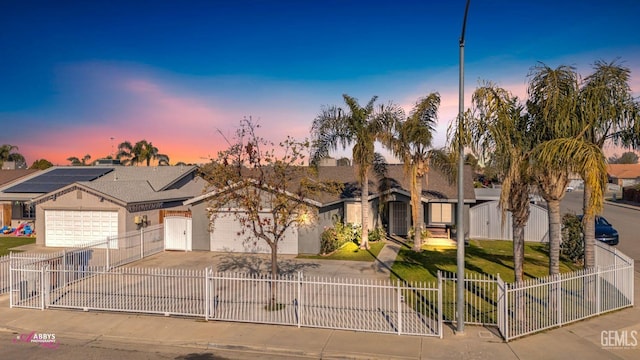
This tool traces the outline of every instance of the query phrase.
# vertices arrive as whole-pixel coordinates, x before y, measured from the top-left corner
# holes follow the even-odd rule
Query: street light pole
[[[458,149],[459,153],[458,168],[458,190],[456,227],[457,243],[457,273],[456,302],[457,320],[456,334],[462,335],[464,332],[465,310],[464,295],[465,288],[464,283],[465,265],[464,216],[464,155],[463,132],[464,100],[464,40],[467,16],[470,0],[467,0],[464,15],[461,36],[459,42],[459,102],[458,125]]]

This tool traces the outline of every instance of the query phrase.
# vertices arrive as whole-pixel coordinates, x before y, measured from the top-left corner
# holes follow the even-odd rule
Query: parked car
[[[617,245],[619,242],[619,236],[618,232],[604,217],[600,216],[595,216],[595,235],[596,239],[609,245]],[[578,215],[578,219],[582,220],[582,215]]]

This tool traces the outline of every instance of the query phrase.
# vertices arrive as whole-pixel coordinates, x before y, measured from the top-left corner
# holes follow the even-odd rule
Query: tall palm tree
[[[425,97],[419,99],[407,119],[397,125],[396,133],[391,135],[385,142],[395,156],[403,161],[405,174],[410,180],[410,189],[412,216],[412,220],[414,231],[413,247],[414,251],[420,251],[422,246],[422,233],[424,220],[422,200],[422,182],[429,171],[430,160],[432,155],[432,141],[437,119],[437,114],[440,103],[440,93],[432,93]]]
[[[375,106],[376,95],[364,106],[360,106],[356,99],[344,93],[343,98],[347,108],[343,109],[335,105],[322,108],[320,114],[314,119],[311,131],[314,142],[311,163],[317,165],[321,159],[329,155],[330,150],[337,150],[339,146],[344,149],[353,144],[352,152],[354,165],[356,165],[358,179],[361,185],[361,214],[362,236],[360,247],[364,249],[369,248],[368,237],[368,217],[369,173],[373,169],[376,159],[384,159],[380,156],[376,156],[374,148],[375,142],[382,140],[392,127],[404,117],[403,111],[399,106],[392,104]]]
[[[26,161],[23,155],[13,150],[18,150],[20,149],[16,146],[8,144],[3,144],[0,148],[0,166],[2,166],[5,161],[12,161],[16,163],[16,168],[22,168],[26,167]]]
[[[160,154],[158,148],[154,146],[151,142],[147,142],[146,140],[141,140],[136,143],[133,147],[132,152],[134,154],[133,158],[135,162],[140,163],[146,163],[146,166],[150,166],[151,160],[158,159],[160,155],[164,158],[168,159],[169,158],[165,155]]]
[[[126,165],[133,165],[136,163],[132,160],[134,156],[132,152],[133,148],[133,145],[128,141],[124,141],[118,145],[118,151],[116,155],[116,159],[120,160],[121,164]]]
[[[75,157],[71,157],[67,158],[67,161],[70,161],[72,166],[86,166],[90,164],[88,162],[91,158],[92,157],[88,154],[87,153],[84,157],[80,158]]]
[[[585,127],[578,117],[578,105],[579,97],[578,76],[573,67],[563,66],[553,69],[541,63],[530,72],[528,111],[533,121],[531,132],[536,139],[537,146],[532,157],[534,172],[541,195],[547,201],[549,222],[549,274],[554,275],[559,273],[559,259],[561,239],[561,224],[560,203],[564,196],[570,172],[574,172],[584,175],[587,186],[601,186],[600,190],[593,188],[592,196],[600,196],[600,200],[593,197],[587,205],[589,207],[586,211],[599,211],[604,184],[602,180],[606,174],[604,157],[600,148],[584,140]]]
[[[465,117],[464,129],[468,132],[468,136],[472,150],[477,156],[485,162],[489,156],[500,173],[503,180],[499,203],[501,209],[503,226],[507,211],[511,211],[512,225],[514,269],[515,281],[524,281],[524,229],[528,221],[530,212],[529,201],[529,192],[533,182],[529,159],[534,143],[531,136],[529,118],[524,112],[524,107],[515,96],[506,90],[488,82],[475,90],[472,97],[474,108],[474,116]]]
[[[578,108],[578,119],[586,129],[584,138],[598,147],[602,150],[606,141],[610,140],[619,145],[633,145],[634,141],[629,141],[619,134],[633,127],[634,120],[637,115],[637,107],[632,95],[630,85],[630,70],[615,61],[609,62],[597,61],[594,65],[594,72],[586,78],[580,90],[580,98]],[[591,267],[595,265],[595,213],[589,205],[594,195],[592,184],[585,179],[583,220],[585,251],[585,267]]]

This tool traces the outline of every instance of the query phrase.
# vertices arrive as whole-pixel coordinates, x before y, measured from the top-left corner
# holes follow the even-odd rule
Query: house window
[[[453,217],[453,208],[452,204],[448,203],[430,203],[430,223],[434,223],[451,224]]]
[[[361,204],[359,203],[346,203],[346,218],[345,216],[346,223],[357,224],[361,224]]]
[[[20,201],[13,202],[12,213],[12,218],[16,220],[35,219],[35,206],[33,203],[29,203]]]

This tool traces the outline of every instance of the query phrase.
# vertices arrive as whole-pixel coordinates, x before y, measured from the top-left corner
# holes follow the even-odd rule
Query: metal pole
[[[460,59],[459,76],[459,102],[458,125],[458,148],[459,152],[458,169],[458,191],[456,227],[457,231],[457,282],[456,295],[457,322],[456,333],[460,335],[464,333],[465,310],[464,295],[465,251],[464,234],[465,230],[463,213],[464,211],[464,162],[463,125],[464,103],[464,40],[467,16],[470,0],[467,0],[465,10],[461,35],[459,42],[459,55]]]

